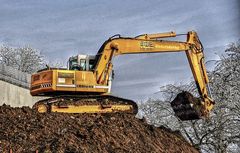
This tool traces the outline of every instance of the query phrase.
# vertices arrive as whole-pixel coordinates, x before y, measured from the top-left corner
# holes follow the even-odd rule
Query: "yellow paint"
[[[58,107],[60,106],[55,106],[53,105],[51,109],[52,112],[56,112],[69,113],[102,113],[119,112],[124,112],[126,111],[131,112],[133,108],[131,105],[111,105],[103,107],[100,105],[83,105],[79,106],[73,105],[69,105],[65,107],[64,106]]]
[[[37,107],[38,112],[43,113],[47,112],[47,106],[43,104],[39,105]]]

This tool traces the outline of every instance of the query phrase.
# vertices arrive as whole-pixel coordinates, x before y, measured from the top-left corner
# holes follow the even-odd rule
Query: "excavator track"
[[[58,96],[38,101],[38,102],[34,104],[33,109],[41,113],[57,112],[62,113],[113,113],[120,112],[137,114],[138,110],[138,106],[137,105],[134,101],[114,96],[110,95],[66,95],[62,96]]]

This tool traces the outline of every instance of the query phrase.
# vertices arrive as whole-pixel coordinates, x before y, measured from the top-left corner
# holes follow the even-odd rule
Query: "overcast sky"
[[[196,30],[204,46],[207,60],[217,59],[219,54],[223,51],[227,44],[238,40],[240,35],[240,8],[238,0],[153,0],[111,0],[113,1],[105,0],[45,0],[0,0],[0,43],[12,46],[20,46],[28,44],[42,52],[49,60],[56,59],[66,61],[68,57],[79,53],[90,54],[95,54],[103,42],[111,36],[115,34],[120,34],[123,36],[134,36],[145,33],[152,33],[172,31],[179,33],[185,33],[190,30]],[[126,55],[114,58],[115,79],[113,83],[113,93],[116,95],[137,100],[143,100],[150,97],[157,97],[154,93],[158,91],[160,86],[170,83],[188,82],[192,76],[184,53],[175,53],[165,54],[158,54]]]

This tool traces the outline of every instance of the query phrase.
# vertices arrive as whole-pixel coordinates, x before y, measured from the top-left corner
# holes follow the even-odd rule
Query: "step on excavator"
[[[30,92],[32,96],[46,96],[51,98],[41,100],[34,104],[33,109],[41,113],[48,112],[77,113],[112,113],[116,112],[133,113],[135,114],[139,111],[137,105],[134,101],[118,97],[111,95],[111,87],[113,76],[113,69],[112,58],[119,55],[130,54],[177,52],[185,52],[199,93],[199,98],[195,98],[192,94],[185,92],[178,94],[171,104],[176,116],[182,120],[194,120],[208,117],[211,110],[213,108],[214,102],[211,98],[210,90],[208,86],[209,81],[204,63],[203,47],[195,31],[190,31],[186,34],[177,34],[173,32],[140,35],[133,38],[129,37],[122,37],[119,35],[114,35],[104,42],[98,51],[96,55],[79,55],[68,58],[68,68],[64,69],[60,68],[54,68],[48,67],[39,71],[31,76],[31,85]],[[180,35],[186,35],[186,42],[165,40],[165,38],[176,37]]]

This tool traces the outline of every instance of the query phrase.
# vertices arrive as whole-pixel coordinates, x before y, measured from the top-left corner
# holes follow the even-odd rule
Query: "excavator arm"
[[[101,84],[105,84],[108,82],[112,68],[112,64],[111,62],[113,57],[118,55],[127,54],[155,53],[172,52],[181,52],[185,51],[191,70],[193,74],[200,97],[198,100],[192,101],[187,101],[179,103],[179,100],[174,100],[171,104],[176,115],[182,120],[198,119],[204,117],[208,117],[209,113],[213,107],[214,103],[210,96],[210,90],[208,87],[209,80],[206,72],[206,68],[204,64],[204,59],[203,48],[201,43],[198,37],[196,32],[191,31],[186,34],[187,38],[186,42],[174,41],[162,40],[161,38],[177,37],[177,36],[174,32],[154,34],[146,34],[138,36],[134,38],[126,38],[118,36],[112,37],[104,43],[98,52],[96,59],[97,63],[96,62],[94,73],[97,79],[97,82]]]

